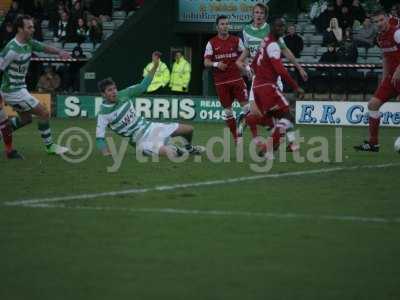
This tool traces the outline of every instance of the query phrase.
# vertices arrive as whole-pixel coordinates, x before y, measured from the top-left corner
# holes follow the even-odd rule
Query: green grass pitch
[[[275,162],[270,174],[284,174],[288,176],[253,178],[259,175],[249,168],[250,161],[246,153],[244,162],[215,163],[203,158],[202,162],[173,163],[165,159],[158,162],[139,163],[135,160],[134,151],[130,147],[119,171],[112,173],[106,171],[113,162],[95,151],[81,164],[71,164],[59,158],[46,155],[35,124],[15,132],[15,146],[25,155],[26,161],[10,161],[0,158],[0,299],[10,300],[19,299],[175,299],[207,300],[216,299],[336,299],[400,299],[400,196],[400,155],[393,151],[393,142],[400,133],[398,129],[381,128],[381,153],[355,153],[351,147],[362,141],[367,132],[366,128],[343,128],[343,163],[295,163],[290,154],[286,163]],[[88,130],[94,142],[94,120],[57,120],[52,121],[53,135],[58,136],[64,129],[75,126]],[[195,124],[195,142],[203,145],[210,136],[222,136],[222,124]],[[301,134],[308,140],[314,136],[324,136],[334,146],[335,127],[300,127]],[[124,194],[97,196],[89,199],[75,198],[51,202],[39,199],[123,191],[133,189],[137,191]],[[154,189],[155,187],[198,182],[215,181],[212,185],[170,189]],[[25,206],[8,204],[30,199],[38,201]],[[304,153],[312,147],[304,144],[300,153]],[[237,180],[244,177],[252,177],[243,182]]]

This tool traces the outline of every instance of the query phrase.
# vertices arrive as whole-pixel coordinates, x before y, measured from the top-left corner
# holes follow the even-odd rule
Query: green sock
[[[9,119],[13,130],[14,131],[24,126],[24,125],[21,120],[19,116],[14,116],[16,117],[12,117]]]
[[[40,132],[42,138],[46,147],[50,147],[53,143],[52,138],[51,131],[49,123],[49,121],[40,121],[38,124],[38,128]]]

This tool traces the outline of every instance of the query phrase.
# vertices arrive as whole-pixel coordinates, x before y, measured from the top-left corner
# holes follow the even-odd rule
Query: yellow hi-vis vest
[[[190,81],[191,73],[191,66],[182,56],[179,62],[175,62],[173,65],[171,76],[171,80],[169,85],[171,89],[171,91],[180,92],[184,92],[188,91],[188,86]]]
[[[170,80],[170,73],[166,64],[161,61],[160,62],[159,66],[157,69],[152,81],[147,90],[147,92],[151,92],[155,91],[161,87],[163,87],[167,86],[167,85]],[[153,67],[153,62],[150,62],[145,68],[143,72],[143,77],[146,77],[149,72]]]

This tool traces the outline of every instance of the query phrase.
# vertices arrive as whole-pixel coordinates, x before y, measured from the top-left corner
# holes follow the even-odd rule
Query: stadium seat
[[[300,59],[301,62],[304,63],[317,63],[318,61],[318,59],[314,56],[302,56]]]
[[[366,63],[366,59],[363,57],[359,56],[357,59],[357,64],[365,64]]]
[[[357,49],[359,56],[360,58],[360,56],[364,58],[366,57],[366,52],[367,54],[366,48],[362,47],[361,47],[357,48]]]
[[[316,33],[316,29],[314,25],[307,24],[303,29],[303,33],[306,34],[314,34]]]
[[[309,46],[311,47],[305,47],[301,53],[302,56],[315,56],[316,54],[316,48],[313,46]]]
[[[121,26],[125,21],[126,20],[120,19],[115,19],[117,20],[113,20],[114,24],[114,28],[117,28]]]
[[[313,36],[312,34],[304,34],[303,36],[303,40],[305,45],[308,46],[311,44],[311,40]]]
[[[41,28],[43,29],[47,29],[49,25],[49,21],[47,20],[43,20],[41,23]]]
[[[43,31],[43,36],[44,40],[52,40],[54,36],[53,32],[48,30],[44,30],[46,31]]]
[[[302,34],[303,32],[303,26],[299,24],[297,24],[295,25],[296,31],[298,34]]]
[[[67,51],[71,51],[77,46],[79,45],[76,43],[65,43],[63,48]]]
[[[126,12],[124,11],[114,11],[112,15],[112,19],[125,19],[126,17]]]
[[[381,57],[382,53],[380,49],[381,48],[375,47],[368,49],[367,53],[367,57]]]
[[[317,50],[317,57],[320,58],[324,53],[328,51],[327,47],[318,47]]]
[[[106,30],[113,30],[114,28],[114,23],[112,22],[103,22],[103,29]]]
[[[312,35],[310,40],[310,44],[313,45],[320,45],[318,46],[322,45],[323,37],[320,35]]]
[[[113,8],[116,9],[120,8],[121,4],[121,0],[112,0]]]
[[[92,43],[83,43],[80,45],[83,51],[86,52],[90,52],[94,50],[94,47]]]
[[[366,63],[373,64],[382,64],[382,59],[379,57],[367,57],[366,62]]]

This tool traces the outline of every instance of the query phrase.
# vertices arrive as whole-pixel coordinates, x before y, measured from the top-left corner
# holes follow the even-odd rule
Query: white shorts
[[[167,144],[173,132],[177,130],[179,125],[178,123],[171,123],[167,124],[161,123],[152,123],[149,127],[144,136],[139,139],[136,144],[138,148],[144,152],[145,154],[150,155],[154,154],[158,155],[161,147]]]
[[[27,89],[21,89],[21,90],[14,92],[9,93],[1,92],[3,98],[5,103],[11,106],[15,111],[20,112],[24,112],[29,111],[34,108],[39,104],[39,101],[28,92]]]

